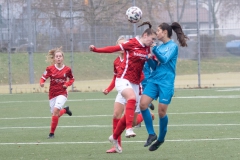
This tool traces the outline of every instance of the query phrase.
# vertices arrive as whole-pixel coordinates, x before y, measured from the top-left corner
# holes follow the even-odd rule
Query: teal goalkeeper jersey
[[[153,47],[152,51],[154,55],[155,55],[159,62],[158,63],[156,66],[156,69],[152,72],[150,78],[149,76],[148,82],[150,82],[162,85],[166,85],[170,87],[174,87],[174,84],[176,72],[176,66],[178,54],[178,45],[172,40],[171,40],[167,42],[167,43],[156,46]]]

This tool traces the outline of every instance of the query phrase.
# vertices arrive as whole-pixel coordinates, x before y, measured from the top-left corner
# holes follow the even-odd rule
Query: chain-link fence
[[[195,87],[234,86],[239,86],[238,78],[238,74],[240,70],[239,58],[240,54],[240,26],[239,21],[240,15],[238,11],[240,7],[238,0],[233,0],[225,2],[220,0],[141,0],[106,0],[102,1],[94,0],[82,0],[78,1],[74,0],[37,0],[39,1],[32,0],[20,1],[2,0],[0,3],[1,7],[0,28],[1,74],[1,88],[5,85],[10,85],[10,88],[20,84],[33,84],[37,83],[47,65],[44,62],[44,56],[50,49],[62,46],[67,58],[66,64],[72,67],[76,81],[89,81],[88,88],[93,83],[89,80],[98,80],[107,79],[107,84],[112,77],[112,63],[116,55],[103,55],[100,60],[98,55],[89,54],[89,45],[93,44],[98,47],[114,45],[119,36],[123,35],[127,38],[142,34],[146,27],[137,27],[141,22],[150,21],[155,29],[162,22],[171,23],[175,21],[179,22],[189,39],[187,48],[180,48],[179,53],[179,59],[177,70],[176,87],[180,87],[184,88]],[[143,13],[143,17],[139,23],[133,24],[127,21],[125,12],[129,7],[135,5],[142,9]],[[97,65],[95,64],[107,63],[109,64]],[[176,36],[172,38],[176,41]],[[90,63],[92,68],[88,66]],[[89,74],[93,76],[86,76]]]

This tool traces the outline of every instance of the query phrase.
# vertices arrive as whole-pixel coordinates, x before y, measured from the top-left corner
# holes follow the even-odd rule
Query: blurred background
[[[179,88],[197,88],[220,87],[238,87],[240,84],[239,80],[240,64],[240,0],[130,0],[0,0],[0,90],[4,93],[41,92],[47,92],[48,88],[43,89],[39,88],[38,83],[41,76],[45,69],[49,64],[45,63],[45,57],[50,49],[62,46],[65,56],[65,63],[72,68],[76,81],[70,90],[75,91],[84,91],[101,90],[109,84],[113,75],[113,62],[117,55],[115,54],[102,54],[90,53],[88,48],[91,43],[99,47],[115,45],[117,39],[120,35],[130,38],[141,35],[147,26],[138,27],[143,21],[150,21],[155,30],[160,23],[165,22],[169,23],[176,22],[180,23],[185,33],[189,38],[188,47],[184,48],[180,48],[177,70],[177,74],[175,86]],[[127,9],[132,6],[137,6],[142,10],[143,14],[141,21],[136,24],[128,23],[125,13]],[[176,41],[175,34],[172,38]]]

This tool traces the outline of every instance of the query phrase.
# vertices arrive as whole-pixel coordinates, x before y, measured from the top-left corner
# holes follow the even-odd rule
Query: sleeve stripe
[[[122,50],[124,50],[123,46],[120,44],[119,45]]]

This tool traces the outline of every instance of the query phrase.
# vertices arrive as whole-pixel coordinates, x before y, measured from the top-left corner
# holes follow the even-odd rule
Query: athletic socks
[[[137,125],[141,123],[143,120],[142,114],[138,114],[137,117]]]
[[[52,116],[51,126],[50,133],[53,133],[53,135],[58,124],[59,117],[57,116]]]
[[[59,118],[60,117],[67,112],[66,111],[65,109],[61,109],[59,114]]]
[[[132,99],[131,99],[127,101],[125,112],[126,120],[126,129],[131,128],[132,128],[132,124],[134,117],[135,110],[136,100]]]
[[[148,134],[152,134],[151,135],[155,134],[153,124],[152,117],[150,112],[148,108],[144,110],[141,110],[142,116],[144,120],[145,124]]]
[[[124,114],[123,116],[119,121],[115,130],[114,129],[113,137],[115,140],[119,138],[124,130],[125,130],[126,126],[126,117]]]
[[[168,116],[167,115],[163,116],[165,117],[159,118],[159,132],[158,141],[163,142],[165,138],[167,131],[168,120]]]
[[[113,119],[113,135],[114,133],[114,132],[117,127],[117,125],[120,120],[121,119]],[[121,147],[121,134],[118,138],[118,142]]]

